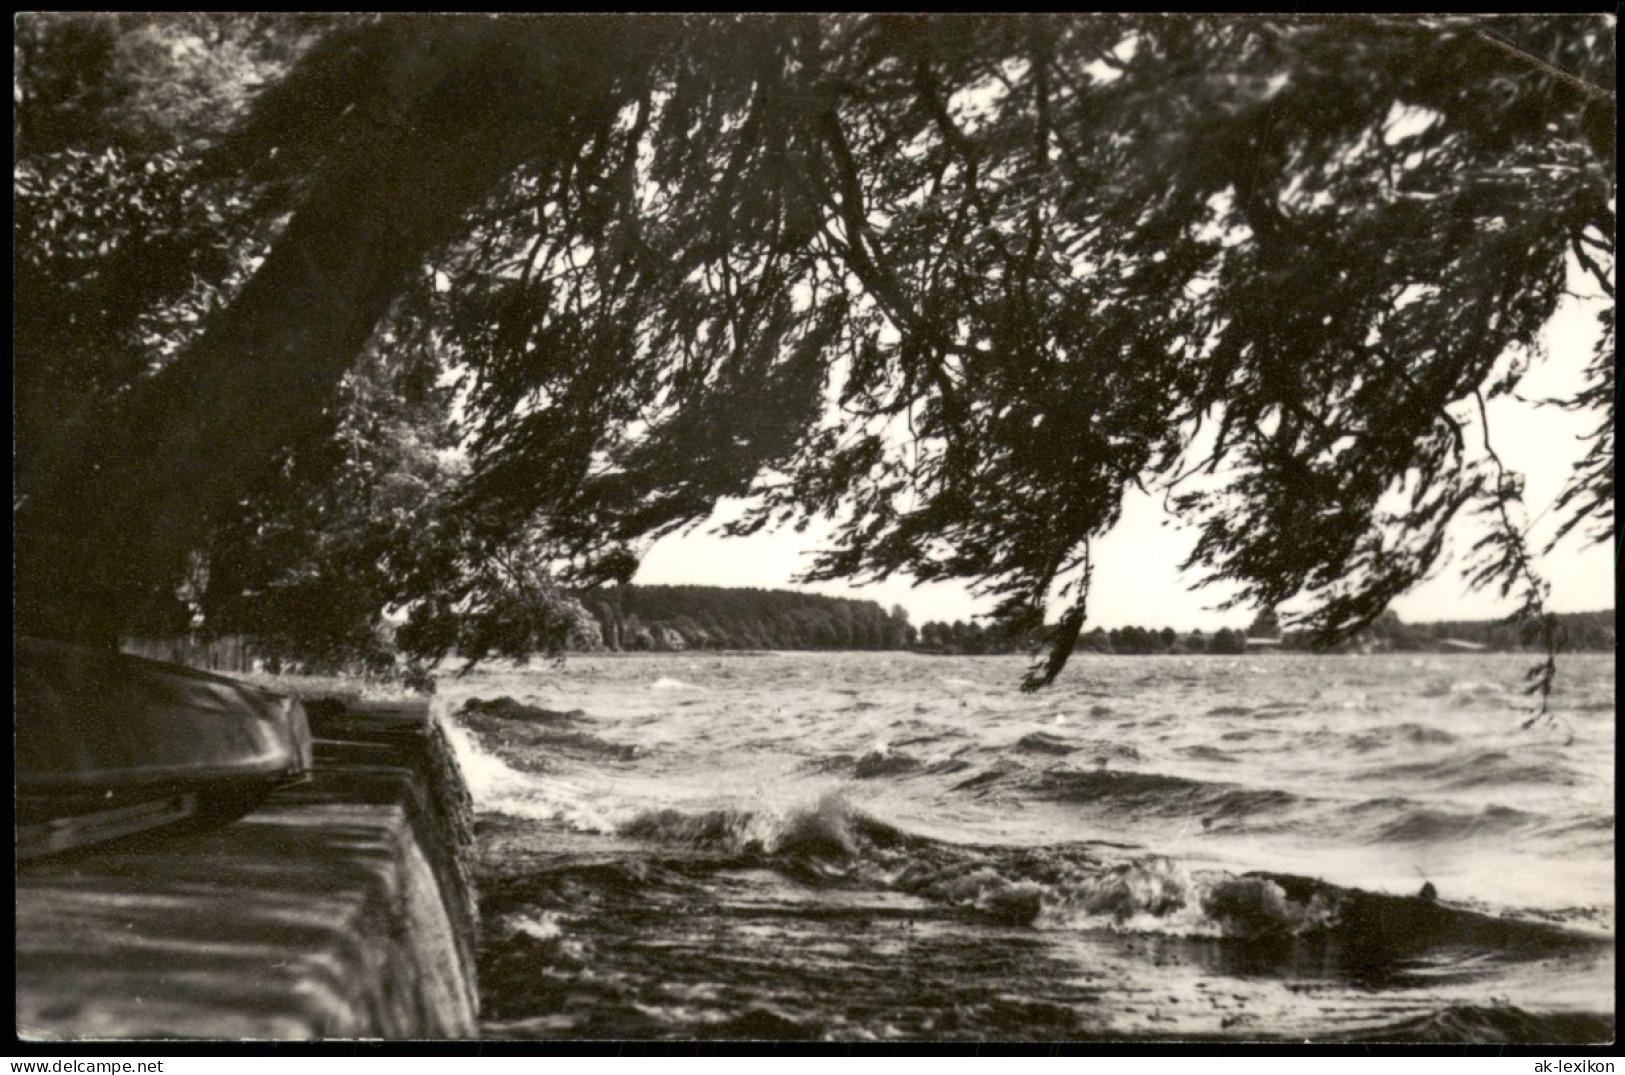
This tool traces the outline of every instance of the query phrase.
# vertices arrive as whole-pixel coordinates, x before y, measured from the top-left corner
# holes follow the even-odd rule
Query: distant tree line
[[[702,586],[650,586],[626,584],[567,594],[512,613],[518,617],[547,615],[542,628],[555,638],[554,652],[729,650],[835,650],[908,651],[945,655],[1027,654],[1042,643],[1043,628],[1016,631],[997,621],[927,622],[916,630],[903,607],[792,591]],[[125,636],[125,651],[219,670],[246,669],[262,660],[273,670],[383,674],[388,668],[336,649],[329,653],[291,648],[276,631],[239,634],[173,631]],[[1275,614],[1265,611],[1246,628],[1224,628],[1211,633],[1140,627],[1095,628],[1080,635],[1077,650],[1086,655],[1240,655],[1268,641],[1276,651],[1314,652],[1309,632],[1281,629]],[[1326,652],[1347,653],[1489,651],[1505,653],[1543,649],[1542,625],[1510,619],[1406,624],[1390,609],[1368,631]],[[1559,649],[1568,652],[1611,652],[1615,647],[1613,610],[1556,615]],[[386,630],[377,646],[384,662],[407,650]],[[446,639],[448,649],[467,659],[456,638]],[[424,677],[405,665],[408,682]]]
[[[1408,625],[1390,610],[1377,620],[1368,631],[1344,649],[1409,652],[1451,650],[1462,642],[1492,651],[1509,652],[1538,649],[1544,646],[1540,622],[1507,620],[1443,621]],[[1555,615],[1558,649],[1570,652],[1611,651],[1615,649],[1614,610]],[[1282,638],[1283,648],[1309,649],[1308,640],[1299,632],[1287,632]]]
[[[1127,626],[1109,629],[1098,627],[1081,635],[1076,649],[1081,653],[1142,655],[1199,653],[1238,654],[1246,650],[1249,631],[1226,628],[1209,635],[1201,631],[1179,632],[1170,627],[1155,630],[1139,626]],[[1038,642],[1039,631],[1017,634],[997,627],[958,621],[952,624],[929,622],[920,628],[918,649],[932,652],[964,654],[999,654],[1027,652]]]
[[[1328,652],[1445,652],[1477,647],[1500,653],[1540,649],[1544,644],[1541,623],[1515,620],[1445,621],[1407,625],[1390,609],[1367,630]],[[1210,634],[1133,626],[1106,629],[1099,626],[1081,635],[1076,649],[1082,653],[1133,655],[1158,654],[1241,654],[1260,641],[1274,642],[1280,650],[1306,652],[1314,649],[1309,631],[1283,631],[1273,612],[1261,613],[1247,628],[1224,628]],[[931,652],[965,654],[999,654],[1028,652],[1040,636],[1040,632],[1013,633],[995,626],[959,621],[952,623],[928,622],[920,627],[918,648]],[[1570,652],[1612,651],[1615,647],[1613,610],[1556,615],[1560,649]]]
[[[571,633],[572,649],[607,649],[623,651],[701,649],[896,650],[912,646],[917,635],[902,607],[894,606],[889,612],[873,601],[844,599],[791,591],[701,586],[648,586],[628,584],[599,590],[579,596],[588,620]]]
[[[699,586],[647,586],[627,584],[582,593],[570,638],[570,649],[630,651],[701,649],[863,650],[910,650],[941,654],[982,655],[1029,653],[1042,642],[1044,627],[1016,630],[996,621],[928,622],[916,629],[900,605],[887,611],[875,602],[780,590]],[[1310,633],[1283,629],[1274,611],[1265,610],[1245,627],[1222,628],[1210,633],[1133,625],[1107,629],[1099,626],[1079,636],[1079,652],[1120,655],[1181,654],[1238,655],[1263,639],[1282,651],[1313,651]],[[1368,630],[1329,652],[1442,652],[1476,646],[1501,653],[1542,647],[1540,624],[1510,620],[1454,621],[1406,624],[1390,609]],[[1612,610],[1557,615],[1561,647],[1568,651],[1607,651],[1615,648]]]

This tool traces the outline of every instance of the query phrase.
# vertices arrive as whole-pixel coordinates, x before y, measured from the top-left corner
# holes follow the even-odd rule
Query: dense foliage
[[[582,603],[599,624],[598,644],[616,650],[666,649],[885,650],[905,648],[916,635],[904,610],[894,607],[889,613],[874,601],[852,600],[790,591],[699,586],[655,586],[625,585],[581,595]]]
[[[262,263],[283,221],[256,206],[245,183],[203,175],[197,150],[238,120],[258,86],[277,80],[325,26],[313,16],[175,14],[29,17],[19,21],[14,260],[17,432],[16,486],[24,496],[51,476],[40,474],[66,437],[93,435],[100,451],[140,450],[153,431],[133,427],[120,406],[189,348]],[[439,509],[459,470],[444,454],[455,443],[438,354],[421,339],[388,327],[379,332],[333,390],[305,438],[279,446],[268,459],[273,476],[210,517],[209,532],[188,547],[178,588],[160,571],[145,592],[114,611],[96,603],[63,633],[164,635],[196,627],[205,635],[248,634],[260,652],[315,670],[393,671],[398,662],[384,611],[443,548]],[[115,551],[91,566],[91,584],[124,568]],[[22,592],[64,611],[57,593],[24,584]],[[44,614],[24,606],[24,623]]]
[[[19,550],[18,623],[40,633],[107,639],[121,630],[161,631],[185,624],[198,613],[208,535],[193,535],[180,562],[151,565],[89,516],[111,502],[95,499],[106,484],[128,479],[130,459],[150,449],[162,423],[175,417],[154,406],[138,417],[127,414],[131,400],[150,398],[161,377],[244,288],[269,249],[281,221],[253,211],[247,183],[202,176],[197,151],[239,118],[256,85],[283,77],[315,32],[302,18],[252,15],[75,15],[20,16],[16,25],[14,81],[14,492]],[[271,463],[283,467],[295,448],[288,444]],[[315,437],[297,449],[323,451]],[[66,569],[78,573],[65,585],[59,574]]]
[[[1189,566],[1235,586],[1239,606],[1297,609],[1286,621],[1326,645],[1353,637],[1438,564],[1453,520],[1467,515],[1487,526],[1466,565],[1475,582],[1518,594],[1534,622],[1546,592],[1517,514],[1522,485],[1494,452],[1485,400],[1514,391],[1539,352],[1539,335],[1572,285],[1612,298],[1615,187],[1613,21],[1602,17],[1254,18],[849,16],[787,17],[358,17],[288,29],[313,38],[190,175],[252,193],[241,226],[269,246],[172,363],[102,400],[90,421],[20,420],[17,534],[24,629],[80,634],[174,584],[217,530],[284,481],[288,459],[334,437],[334,400],[369,343],[386,338],[463,371],[471,475],[434,503],[440,541],[388,572],[391,595],[418,615],[414,644],[432,657],[477,617],[480,647],[504,653],[558,637],[563,618],[515,601],[513,580],[626,581],[646,540],[706,516],[720,496],[752,494],[759,508],[736,531],[827,515],[840,526],[814,577],[968,579],[999,598],[1000,631],[1025,638],[1060,606],[1034,686],[1058,673],[1086,625],[1091,543],[1115,524],[1128,487],[1153,488],[1201,535]],[[1612,343],[1606,332],[1574,408],[1598,414],[1598,427],[1561,501],[1565,533],[1605,540],[1612,532]],[[20,109],[18,145],[36,155],[100,137],[112,107],[54,134],[69,108]],[[73,63],[40,60],[18,75],[24,101],[96,98],[51,87]],[[157,259],[155,280],[196,256],[196,241]]]

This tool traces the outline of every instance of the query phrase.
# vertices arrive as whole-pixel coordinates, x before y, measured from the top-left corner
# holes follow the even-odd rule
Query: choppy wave
[[[843,775],[855,780],[873,780],[901,776],[926,770],[925,764],[919,759],[905,752],[889,749],[881,750],[877,749],[858,756],[846,753],[811,759],[800,766],[804,771]],[[967,763],[949,761],[931,766],[928,771],[939,773],[950,770],[954,766],[964,767]]]
[[[1384,727],[1347,737],[1348,748],[1361,753],[1397,747],[1404,748],[1449,745],[1458,742],[1458,737],[1444,730],[1415,723],[1408,722]]]
[[[801,883],[883,886],[998,923],[1049,929],[1096,929],[1171,936],[1249,939],[1323,934],[1369,948],[1374,936],[1395,951],[1464,944],[1502,957],[1533,958],[1596,943],[1539,922],[1499,919],[1444,906],[1430,898],[1382,896],[1289,875],[1236,874],[1193,866],[1161,855],[1108,860],[1089,844],[1020,849],[955,846],[915,836],[857,809],[837,792],[784,811],[719,810],[690,813],[668,809],[644,812],[620,826],[621,836],[656,844],[705,850],[733,864],[772,868]]]
[[[482,901],[488,929],[481,970],[495,1032],[548,1036],[839,1037],[1238,1035],[1405,1040],[1596,1041],[1612,967],[1612,904],[1588,882],[1611,877],[1613,822],[1607,712],[1568,708],[1576,737],[1520,736],[1490,660],[1462,661],[1473,676],[1444,680],[1434,665],[1330,660],[1290,682],[1236,661],[1100,659],[1064,694],[1030,701],[1010,691],[992,661],[800,656],[747,663],[688,657],[606,662],[590,676],[536,687],[516,676],[448,717],[482,817]],[[1543,890],[1500,881],[1502,867],[1549,872],[1563,906],[1532,907]],[[1612,689],[1600,680],[1581,692],[1586,703]],[[514,698],[570,698],[550,709]],[[1585,983],[1557,1000],[1553,981]]]
[[[954,846],[917,837],[866,814],[835,794],[812,803],[783,812],[650,810],[620,826],[621,836],[667,849],[643,860],[582,860],[521,881],[522,912],[510,911],[503,927],[526,943],[555,943],[568,931],[567,916],[602,899],[655,905],[704,897],[706,877],[746,869],[771,870],[792,884],[845,891],[889,890],[918,903],[897,905],[911,917],[960,916],[968,921],[1045,933],[1078,931],[1230,943],[1294,945],[1287,949],[1256,949],[1254,955],[1212,953],[1220,961],[1250,957],[1256,966],[1312,966],[1366,989],[1474,979],[1494,964],[1542,961],[1574,952],[1611,950],[1611,941],[1540,921],[1495,917],[1442,904],[1431,898],[1384,896],[1283,874],[1233,874],[1154,855],[1114,861],[1081,844],[1022,849]],[[666,856],[674,847],[702,851],[708,856],[680,865]],[[537,901],[557,900],[558,908],[537,907]]]
[[[1232,754],[1208,744],[1196,744],[1186,747],[1180,748],[1180,752],[1188,757],[1205,761],[1212,761],[1235,765],[1239,760]]]
[[[1576,774],[1567,765],[1549,758],[1515,756],[1503,750],[1479,750],[1418,762],[1399,762],[1378,766],[1357,775],[1361,779],[1411,782],[1424,787],[1440,787],[1448,789],[1466,789],[1524,783],[1564,784],[1573,782]],[[1531,746],[1527,752],[1533,754],[1538,748]]]
[[[782,811],[718,810],[689,813],[667,809],[644,812],[620,827],[621,836],[661,844],[700,849],[745,863],[773,868],[801,882],[883,885],[997,923],[1045,928],[1102,928],[1198,936],[1242,935],[1264,928],[1269,898],[1247,892],[1268,887],[1264,882],[1230,878],[1201,882],[1172,860],[1151,859],[1113,866],[1102,862],[1088,846],[1012,851],[959,847],[912,836],[853,807],[842,795],[833,792],[806,806]],[[1308,928],[1313,914],[1294,912],[1278,898],[1273,928]]]
[[[1455,1005],[1374,1028],[1364,1028],[1356,1035],[1347,1035],[1358,1039],[1404,1043],[1464,1043],[1487,1044],[1547,1043],[1606,1044],[1615,1040],[1615,1021],[1611,1015],[1587,1012],[1531,1012],[1513,1005],[1464,1005]]]
[[[863,848],[893,847],[903,839],[900,831],[856,809],[838,792],[829,792],[813,803],[779,810],[753,809],[730,809],[687,812],[674,809],[645,810],[619,827],[623,836],[660,843],[685,845],[737,854],[791,855],[849,859],[859,856]]]
[[[494,699],[471,698],[464,703],[462,710],[466,715],[532,722],[547,726],[564,726],[587,720],[585,712],[579,709],[568,711],[557,711],[521,703],[507,695]]]
[[[612,831],[619,819],[617,807],[603,802],[593,791],[590,781],[579,781],[556,771],[556,764],[546,752],[510,750],[507,757],[487,745],[490,736],[482,737],[469,726],[480,719],[477,713],[472,720],[466,710],[455,718],[447,714],[445,703],[437,703],[436,717],[450,740],[473,798],[481,810],[520,818],[560,823],[579,831]],[[510,756],[519,760],[524,768],[509,763]]]
[[[1379,827],[1374,838],[1384,842],[1411,843],[1456,840],[1487,834],[1505,833],[1530,826],[1540,819],[1532,815],[1509,807],[1491,806],[1477,813],[1457,812],[1431,808],[1409,809]]]
[[[1196,816],[1208,821],[1286,811],[1302,802],[1300,797],[1287,791],[1265,788],[1252,788],[1230,783],[1214,783],[1156,772],[1117,770],[1102,767],[1092,771],[1054,770],[1025,774],[1022,783],[1035,796],[1095,807],[1113,813],[1130,812],[1144,816]]]
[[[1056,736],[1043,732],[1034,732],[1020,738],[1013,748],[1022,752],[1053,755],[1063,755],[1075,752],[1078,746]]]
[[[586,719],[582,711],[556,712],[521,704],[506,697],[490,701],[471,698],[457,714],[461,725],[469,729],[487,749],[505,758],[514,767],[547,772],[550,760],[562,756],[584,756],[629,761],[641,754],[639,744],[615,742],[570,727]]]

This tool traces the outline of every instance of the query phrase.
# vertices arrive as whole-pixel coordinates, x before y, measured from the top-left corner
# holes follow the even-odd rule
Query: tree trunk
[[[211,518],[232,510],[262,482],[275,477],[276,456],[315,430],[339,380],[424,260],[457,232],[462,214],[485,198],[522,160],[574,152],[581,112],[610,103],[631,51],[610,21],[538,20],[521,24],[504,20],[459,26],[457,35],[397,36],[371,89],[406,97],[359,101],[301,205],[258,272],[181,360],[138,388],[115,412],[66,431],[33,488],[19,487],[14,516],[17,631],[114,646],[121,626],[177,580],[187,552],[204,543]]]

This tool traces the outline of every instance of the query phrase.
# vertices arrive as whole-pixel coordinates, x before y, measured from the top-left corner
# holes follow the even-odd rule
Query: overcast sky
[[[634,581],[645,584],[696,584],[797,589],[903,605],[914,623],[963,619],[989,612],[993,601],[974,598],[963,585],[945,583],[914,587],[905,577],[858,589],[836,584],[797,586],[791,582],[830,531],[826,529],[788,530],[732,540],[715,535],[706,524],[691,533],[668,536],[651,549]],[[1251,610],[1213,611],[1225,592],[1216,588],[1193,590],[1194,578],[1182,577],[1177,567],[1193,547],[1197,535],[1166,516],[1159,501],[1133,492],[1117,529],[1097,544],[1089,623],[1109,628],[1132,625],[1211,631],[1226,626],[1244,627],[1251,620]],[[1558,521],[1552,512],[1542,516],[1585,448],[1576,438],[1594,429],[1600,418],[1502,399],[1491,404],[1493,444],[1505,462],[1526,475],[1526,518],[1536,519],[1531,533],[1535,550],[1544,547]],[[1575,534],[1537,566],[1552,585],[1551,607],[1557,611],[1589,611],[1614,607],[1614,565],[1612,544],[1583,545]],[[1527,399],[1567,397],[1581,385],[1595,335],[1594,315],[1572,301],[1547,330],[1547,361],[1533,368],[1518,392]],[[1435,577],[1393,605],[1405,622],[1501,617],[1515,611],[1516,601],[1499,599],[1493,592],[1467,593],[1458,562],[1437,569]],[[1464,527],[1454,537],[1454,547],[1466,551],[1476,533]],[[716,519],[734,517],[739,505],[723,504]]]

